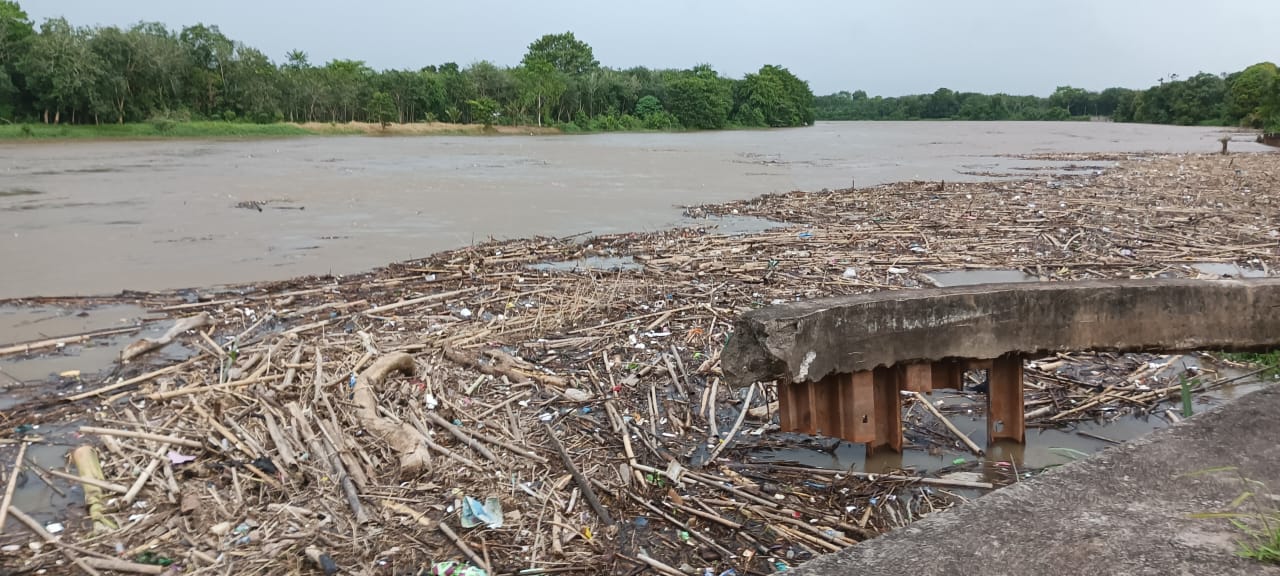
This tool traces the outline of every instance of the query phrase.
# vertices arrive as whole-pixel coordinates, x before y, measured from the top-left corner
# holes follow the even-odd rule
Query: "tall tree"
[[[1234,121],[1261,128],[1269,115],[1268,110],[1264,109],[1270,98],[1280,91],[1280,70],[1272,62],[1262,62],[1248,67],[1233,79],[1229,92],[1230,101],[1229,112]]]
[[[666,107],[685,127],[700,129],[720,129],[726,126],[733,103],[731,84],[706,65],[700,65],[682,74],[666,84],[667,97]]]
[[[545,111],[547,107],[556,103],[564,92],[566,88],[566,83],[560,72],[548,61],[536,59],[526,61],[516,72],[522,98],[534,107],[537,115],[537,125],[542,126]]]
[[[737,85],[739,117],[739,122],[748,125],[765,125],[773,127],[809,125],[813,122],[813,95],[807,84],[785,68],[767,64],[754,74],[749,74]]]
[[[577,39],[571,31],[559,34],[548,34],[541,37],[530,44],[527,52],[522,61],[522,65],[527,66],[531,61],[538,60],[546,62],[561,73],[572,76],[579,76],[599,67],[599,62],[595,59],[592,48],[586,43]]]
[[[34,28],[27,15],[15,1],[0,0],[0,118],[10,118],[18,111],[20,104],[19,99],[25,86],[18,65],[26,56],[30,37],[34,35]]]
[[[30,48],[20,66],[33,95],[42,109],[45,122],[60,123],[64,111],[69,113],[70,121],[75,122],[77,112],[88,112],[94,109],[95,86],[102,68],[96,55],[90,48],[87,35],[82,31],[74,29],[64,18],[54,18],[42,24],[40,32],[30,39]]]
[[[223,34],[217,26],[208,26],[198,24],[183,29],[179,35],[180,41],[187,51],[191,64],[189,72],[189,84],[192,90],[193,103],[196,110],[208,116],[217,116],[222,109],[222,101],[225,96],[227,68],[234,54],[234,43]]]

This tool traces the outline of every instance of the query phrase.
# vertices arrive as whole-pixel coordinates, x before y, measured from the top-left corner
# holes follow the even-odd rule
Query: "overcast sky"
[[[75,25],[128,25],[143,20],[163,22],[174,28],[195,23],[216,24],[230,37],[262,50],[278,62],[292,48],[306,51],[314,64],[338,57],[363,60],[376,68],[417,68],[429,64],[489,60],[501,65],[517,65],[528,44],[542,34],[570,31],[593,47],[598,61],[609,67],[686,67],[708,62],[723,74],[738,77],[767,63],[786,66],[810,84],[816,94],[859,89],[882,95],[929,92],[943,85],[954,90],[1046,95],[1063,83],[1095,90],[1111,86],[1148,87],[1164,75],[1235,71],[1258,61],[1279,59],[1273,28],[1280,19],[1280,0],[869,0],[865,1],[743,0],[651,0],[628,2],[593,0],[494,1],[362,0],[356,2],[333,0],[17,0],[37,23],[48,17],[64,16]]]

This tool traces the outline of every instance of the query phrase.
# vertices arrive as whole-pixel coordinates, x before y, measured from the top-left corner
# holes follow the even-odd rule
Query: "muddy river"
[[[910,179],[969,179],[973,174],[1034,165],[999,155],[1056,152],[1214,151],[1219,147],[1217,129],[1094,123],[915,123],[823,123],[803,129],[672,134],[615,134],[538,137],[318,137],[266,140],[1,143],[0,155],[0,297],[111,294],[125,289],[152,290],[278,279],[316,273],[348,273],[494,238],[649,230],[679,224],[682,205],[746,198],[769,192],[847,187]],[[1234,150],[1265,149],[1242,140]]]

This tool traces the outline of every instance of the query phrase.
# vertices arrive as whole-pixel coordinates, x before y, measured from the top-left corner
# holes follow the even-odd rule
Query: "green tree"
[[[801,80],[785,68],[766,64],[757,73],[746,75],[742,81],[736,84],[735,98],[738,109],[737,120],[744,125],[761,125],[773,127],[802,126],[812,124],[814,117],[814,99],[807,83]]]
[[[0,118],[11,118],[18,112],[25,84],[17,64],[27,57],[28,41],[34,34],[34,28],[26,13],[22,10],[18,3],[6,0],[0,0]]]
[[[1076,116],[1089,114],[1088,106],[1089,100],[1089,93],[1085,90],[1068,86],[1059,86],[1049,98],[1049,104],[1054,107],[1065,109],[1068,116]]]
[[[223,111],[222,102],[225,96],[227,67],[234,54],[234,43],[223,34],[217,26],[208,26],[198,24],[183,28],[179,35],[179,40],[186,50],[191,63],[188,75],[193,107],[197,111],[209,117],[216,117]]]
[[[498,114],[500,107],[499,103],[491,98],[485,97],[480,98],[467,101],[467,103],[472,121],[474,122],[478,121],[488,128],[492,126]]]
[[[95,86],[102,68],[99,60],[89,46],[88,38],[84,31],[74,29],[64,18],[48,19],[41,27],[40,33],[30,38],[30,48],[20,67],[28,86],[38,105],[42,108],[44,122],[61,123],[63,111],[69,112],[70,121],[75,122],[77,112],[85,112],[94,109]]]
[[[656,113],[663,111],[661,102],[655,97],[651,95],[647,95],[639,100],[635,107],[635,115],[640,118],[644,119]]]
[[[533,61],[540,61],[547,62],[560,73],[572,76],[578,76],[599,68],[599,62],[595,59],[592,48],[586,43],[577,39],[571,31],[559,34],[548,34],[541,37],[530,44],[527,52],[522,61],[522,65],[526,67]]]
[[[1277,91],[1280,91],[1280,71],[1272,62],[1262,62],[1248,67],[1232,80],[1229,91],[1229,115],[1233,121],[1255,127],[1262,127],[1271,111],[1266,109],[1267,105],[1276,98]]]
[[[391,96],[384,92],[379,91],[373,94],[369,104],[369,113],[371,120],[379,123],[384,131],[396,118],[398,114],[395,103]]]
[[[730,82],[720,76],[708,66],[702,65],[680,74],[673,80],[666,83],[667,107],[685,127],[699,129],[720,129],[726,126],[733,104],[732,89]]]
[[[566,90],[567,84],[562,75],[549,61],[534,59],[525,62],[516,72],[517,83],[521,97],[526,102],[535,107],[538,125],[542,126],[545,109],[559,100]]]
[[[959,113],[960,107],[960,102],[955,92],[946,88],[940,88],[924,99],[924,106],[923,117],[934,119],[947,119],[955,117]]]

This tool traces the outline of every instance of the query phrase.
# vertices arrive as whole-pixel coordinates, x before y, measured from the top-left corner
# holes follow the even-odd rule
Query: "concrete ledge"
[[[1280,489],[1280,387],[1272,386],[1175,426],[1004,489],[838,553],[814,559],[793,572],[796,576],[858,575],[1035,575],[1039,574],[1178,575],[1280,575],[1280,568],[1236,557],[1234,542],[1243,535],[1223,520],[1190,519],[1191,513],[1221,511],[1246,489],[1239,477],[1264,482],[1272,492]],[[1238,467],[1238,477],[1229,473],[1186,476],[1190,473],[1226,466]]]
[[[1132,280],[1005,284],[885,292],[814,300],[758,309],[740,317],[722,357],[722,368],[730,382],[741,385],[759,381],[816,382],[831,374],[850,374],[899,363],[960,358],[995,358],[1008,353],[1039,354],[1078,350],[1119,351],[1259,350],[1280,347],[1280,278],[1242,280]]]

